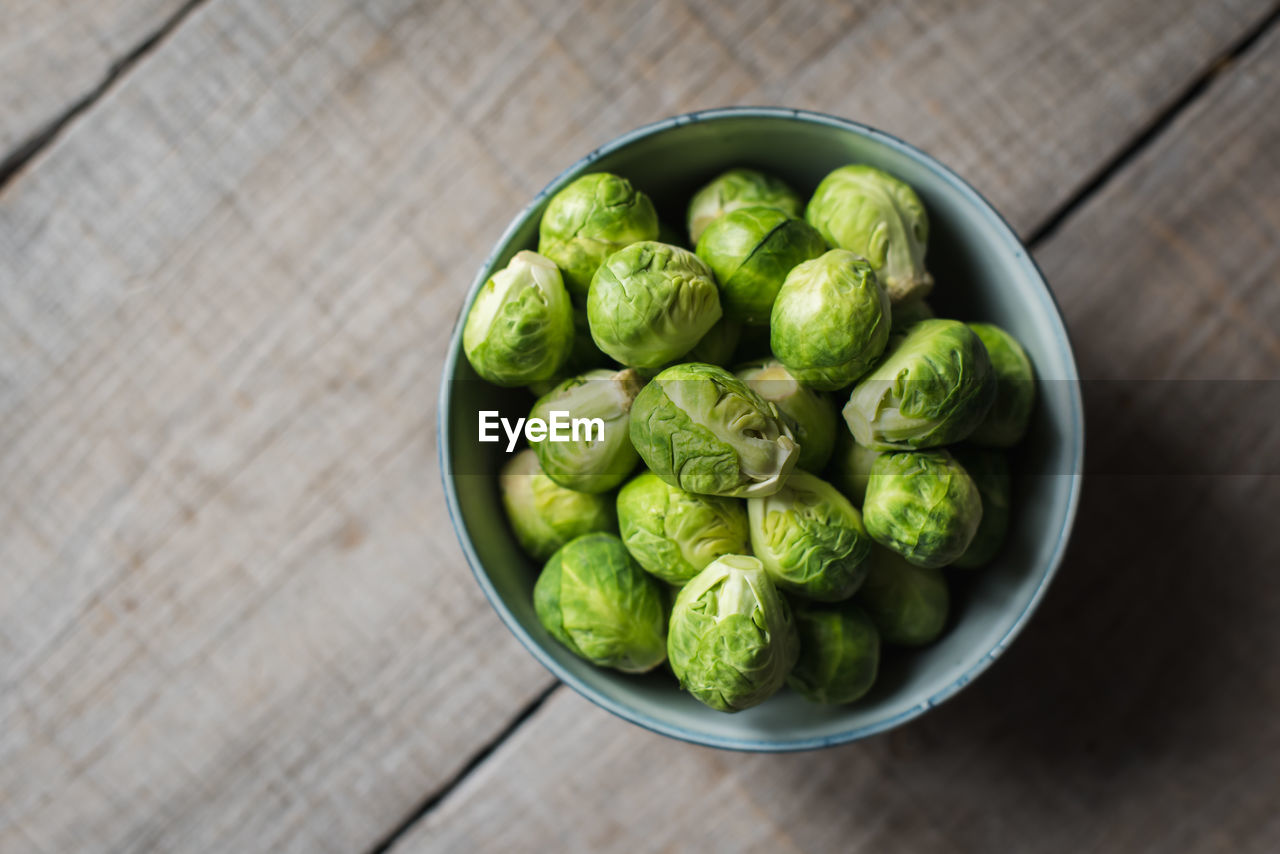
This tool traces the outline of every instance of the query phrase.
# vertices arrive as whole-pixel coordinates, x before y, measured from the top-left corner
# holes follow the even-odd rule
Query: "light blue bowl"
[[[498,409],[509,417],[525,416],[533,400],[526,392],[495,389],[479,381],[462,355],[460,319],[446,355],[439,405],[440,462],[446,498],[459,540],[480,586],[510,630],[554,674],[597,705],[650,730],[707,746],[756,751],[806,750],[848,742],[897,726],[949,698],[992,664],[1025,625],[1062,560],[1079,499],[1084,445],[1083,409],[1075,363],[1063,321],[1047,284],[1017,236],[987,201],[949,169],[922,152],[882,132],[835,117],[780,108],[727,108],[674,117],[633,131],[588,154],[550,183],[512,222],[477,275],[462,305],[467,307],[484,281],[522,248],[536,248],[538,223],[547,199],[580,174],[595,170],[622,174],[651,196],[665,220],[683,231],[683,207],[693,190],[729,166],[752,165],[782,176],[807,197],[825,173],[849,162],[871,163],[909,182],[924,200],[932,223],[927,265],[938,281],[931,302],[942,316],[991,321],[1011,331],[1026,347],[1038,371],[1040,400],[1028,439],[1016,456],[1014,515],[1010,538],[997,563],[968,575],[953,570],[953,620],[944,638],[924,650],[886,656],[877,685],[868,697],[849,707],[819,706],[785,690],[757,708],[731,715],[710,710],[679,690],[667,670],[638,677],[595,668],[567,652],[542,629],[532,608],[531,593],[539,569],[521,553],[505,523],[495,477],[505,453],[498,445],[477,443],[477,410]]]

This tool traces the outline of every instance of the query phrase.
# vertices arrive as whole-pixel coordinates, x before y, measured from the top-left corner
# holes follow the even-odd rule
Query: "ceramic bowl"
[[[681,691],[667,669],[636,677],[594,667],[559,646],[537,622],[530,596],[539,568],[522,554],[505,522],[495,475],[505,456],[504,446],[477,442],[478,410],[495,409],[512,418],[526,415],[534,399],[524,390],[499,390],[478,380],[462,354],[460,318],[449,345],[440,392],[439,449],[445,496],[461,546],[481,588],[506,625],[541,663],[583,696],[623,718],[664,735],[714,747],[762,751],[814,749],[855,740],[904,723],[949,698],[980,674],[1006,649],[1031,616],[1063,558],[1080,494],[1084,442],[1083,411],[1073,356],[1064,323],[1047,284],[1021,241],[990,204],[952,171],[923,152],[880,131],[832,116],[779,108],[727,108],[674,117],[625,134],[581,158],[540,192],[504,231],[461,302],[465,310],[484,281],[521,249],[536,248],[538,223],[548,198],[582,173],[601,170],[622,174],[653,198],[662,219],[683,231],[685,202],[698,187],[726,168],[747,164],[781,176],[806,197],[828,171],[851,162],[871,163],[912,184],[928,209],[932,228],[926,263],[938,282],[930,301],[941,316],[993,322],[1011,331],[1025,346],[1036,367],[1040,396],[1029,436],[1015,456],[1014,516],[1008,543],[995,563],[979,571],[953,572],[953,610],[946,635],[925,650],[887,653],[874,690],[857,704],[836,707],[813,704],[786,689],[758,707],[732,715],[712,711]]]

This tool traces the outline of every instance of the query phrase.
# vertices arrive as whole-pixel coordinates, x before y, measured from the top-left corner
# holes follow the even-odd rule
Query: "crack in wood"
[[[406,817],[369,849],[369,854],[385,854],[408,832],[478,768],[512,735],[530,718],[536,713],[562,684],[559,680],[555,680],[523,707],[507,726],[491,739],[448,779],[444,782]]]
[[[1150,121],[1147,126],[1101,166],[1099,170],[1037,226],[1031,230],[1025,240],[1027,247],[1034,249],[1062,227],[1064,223],[1094,195],[1106,185],[1177,120],[1189,108],[1204,95],[1213,82],[1229,71],[1243,55],[1280,21],[1280,3],[1246,32],[1226,50],[1209,61],[1202,72],[1191,81],[1182,92]]]
[[[101,99],[134,67],[177,29],[186,18],[208,0],[189,0],[135,47],[113,63],[97,86],[18,144],[0,160],[0,193],[30,163],[43,151],[54,143],[67,126]]]

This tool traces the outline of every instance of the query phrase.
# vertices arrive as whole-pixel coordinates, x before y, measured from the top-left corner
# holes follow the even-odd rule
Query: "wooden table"
[[[1280,25],[1275,0],[957,0],[937,3],[615,2],[364,0],[5,0],[0,23],[0,453],[0,851],[870,851],[1280,851]],[[1069,319],[1087,389],[1090,469],[1073,548],[1040,613],[1002,662],[946,706],[890,734],[825,752],[771,757],[723,753],[673,742],[615,719],[556,683],[506,632],[473,583],[444,512],[436,462],[435,397],[445,343],[471,276],[506,223],[534,191],[582,153],[632,127],[676,112],[731,103],[779,103],[840,114],[886,129],[930,151],[976,184],[1029,240]]]

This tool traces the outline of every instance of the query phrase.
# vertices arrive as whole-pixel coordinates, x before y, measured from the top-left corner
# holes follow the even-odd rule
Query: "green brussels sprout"
[[[503,466],[499,478],[500,491],[509,522],[522,549],[534,559],[544,561],[561,546],[581,535],[596,532],[612,532],[617,530],[614,502],[606,496],[570,490],[557,484],[544,473],[533,450],[525,449],[514,456]]]
[[[761,562],[773,581],[783,590],[821,601],[840,601],[852,596],[863,580],[871,544],[858,510],[834,487],[812,474],[796,469],[781,489],[770,496],[748,499],[747,504],[752,552]]]
[[[981,340],[988,354],[996,381],[996,390],[994,400],[982,421],[967,439],[973,443],[995,447],[1010,447],[1017,444],[1025,435],[1035,402],[1036,390],[1032,363],[1019,342],[1011,335],[995,325],[983,323],[969,323],[969,327]]]
[[[1002,549],[1007,534],[1011,509],[1011,477],[1007,459],[1000,451],[964,445],[950,449],[953,455],[974,480],[981,500],[982,514],[978,528],[968,548],[952,563],[961,568],[976,568],[989,563]]]
[[[633,244],[609,256],[596,272],[587,297],[588,320],[593,340],[602,351],[623,364],[644,371],[653,372],[683,356],[701,340],[722,316],[717,285],[709,268],[691,251],[651,241]]]
[[[712,269],[721,288],[721,303],[727,317],[754,325],[769,325],[774,301],[787,275],[798,263],[820,257],[828,249],[821,236],[810,225],[776,208],[754,206],[737,209],[716,220],[705,229],[697,243],[696,253]]]
[[[534,442],[532,446],[545,473],[558,484],[573,490],[594,493],[606,492],[623,483],[639,459],[629,437],[629,415],[643,380],[630,369],[620,371],[594,370],[565,381],[535,402],[529,419],[540,418],[548,427],[548,439]],[[569,441],[552,440],[556,435]]]
[[[908,301],[892,306],[891,335],[903,334],[909,327],[922,320],[933,319],[936,315],[927,301],[922,298],[914,298]]]
[[[629,673],[643,673],[665,661],[667,611],[660,583],[637,565],[617,536],[603,532],[580,536],[556,551],[545,565],[534,587],[534,604],[537,617],[546,630],[573,653],[597,665]]]
[[[914,190],[906,183],[874,167],[854,164],[836,169],[822,180],[808,203],[805,216],[831,246],[853,251],[870,261],[894,305],[925,296],[934,283],[924,264],[929,228],[926,210]]]
[[[623,542],[641,567],[669,584],[682,586],[715,559],[726,554],[740,554],[748,551],[748,528],[746,508],[740,500],[689,493],[667,483],[651,472],[643,472],[624,485],[617,496],[617,511]]]
[[[641,390],[633,405],[630,431],[632,444],[650,469],[668,483],[693,493],[740,497],[769,495],[778,490],[795,465],[799,450],[789,428],[775,406],[759,397],[746,384],[720,367],[699,363],[687,363],[667,368]]]
[[[753,169],[735,168],[721,174],[697,191],[690,201],[687,220],[690,244],[696,245],[705,229],[721,216],[739,208],[750,206],[767,206],[776,208],[794,217],[799,217],[802,206],[802,199],[783,181]]]
[[[960,464],[945,450],[882,453],[873,463],[863,506],[863,519],[866,529],[877,542],[901,555],[914,565],[938,567],[951,563],[963,554],[974,537],[983,516],[982,502],[975,482]]]
[[[594,273],[609,255],[635,242],[654,240],[660,231],[657,215],[650,198],[635,189],[627,179],[608,173],[590,173],[577,178],[551,198],[540,222],[538,252],[552,260],[562,271],[566,286],[575,297],[585,298]]]
[[[859,445],[847,430],[840,430],[829,472],[830,480],[851,502],[855,507],[862,507],[869,479],[871,468],[875,460],[882,452]]]
[[[671,613],[667,648],[671,666],[682,687],[701,702],[719,711],[736,712],[758,704],[774,694],[784,683],[796,659],[798,645],[791,610],[756,558],[742,555],[724,555],[711,563],[681,589]]]
[[[800,449],[796,467],[810,471],[820,471],[827,465],[835,445],[838,426],[844,431],[833,402],[829,397],[802,384],[779,362],[768,360],[741,367],[734,373],[764,400],[774,403],[780,412],[788,421]]]
[[[788,685],[799,694],[814,702],[829,704],[847,704],[858,700],[870,690],[877,678],[880,655],[880,635],[875,625],[862,609],[850,602],[836,607],[828,606],[798,605],[793,610],[799,640],[800,654],[788,678]]]
[[[771,322],[771,340],[773,353],[799,380],[820,390],[831,391],[847,386],[869,370],[884,350],[889,339],[890,309],[888,297],[868,263],[852,252],[836,248],[815,259],[798,264],[787,276],[774,304]]]
[[[505,268],[488,279],[477,295],[468,313],[463,332],[464,351],[475,372],[489,382],[502,386],[520,386],[551,378],[568,359],[573,343],[572,307],[559,271],[549,259],[530,251],[521,251],[516,254]]]
[[[876,627],[884,643],[906,646],[924,646],[939,637],[945,627],[950,606],[950,596],[945,577],[940,569],[915,565],[889,550],[877,546],[872,549],[867,576],[854,601],[863,608]]]
[[[965,439],[983,419],[994,397],[996,384],[986,350],[977,335],[964,324],[953,320],[934,319],[917,322],[902,336],[895,336],[877,366],[856,384],[842,413],[857,443],[877,450],[925,448],[951,444]]]
[[[722,317],[684,357],[684,361],[692,361],[724,366],[731,362],[742,333],[742,326],[738,322]]]

